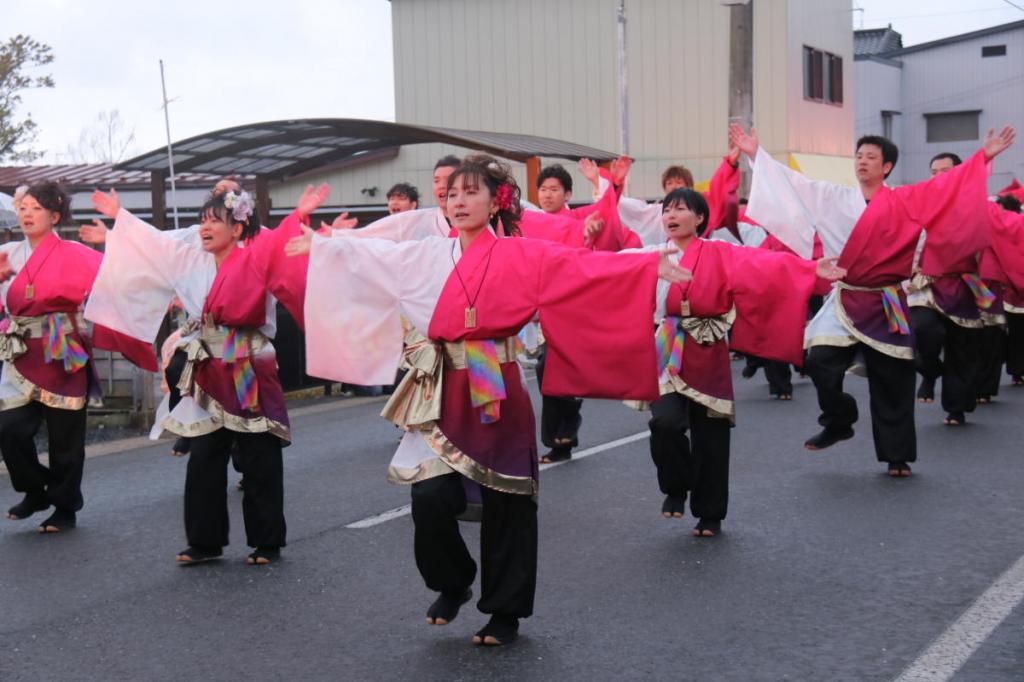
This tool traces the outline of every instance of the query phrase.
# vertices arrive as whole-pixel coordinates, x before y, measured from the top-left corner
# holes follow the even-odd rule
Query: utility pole
[[[169,103],[166,90],[163,61],[159,59],[161,82],[163,97],[163,107],[165,115],[165,123],[167,139],[168,159],[171,187],[171,198],[174,226],[175,229],[179,229],[179,223],[178,210],[176,198],[176,187],[172,144],[169,123]]]
[[[625,155],[629,154],[629,125],[626,50],[626,19],[625,0],[619,0],[619,5],[617,9],[617,34],[619,78],[619,102],[620,124],[620,153]]]
[[[730,13],[729,99],[728,115],[730,123],[737,123],[748,128],[753,122],[752,102],[753,80],[753,0],[723,0],[723,4],[729,7]],[[744,195],[749,192],[749,173],[741,173],[741,180],[739,192]]]

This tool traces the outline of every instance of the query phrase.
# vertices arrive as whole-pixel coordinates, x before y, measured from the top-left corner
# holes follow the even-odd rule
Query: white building
[[[909,47],[903,47],[898,33],[889,28],[856,32],[854,71],[855,126],[857,135],[880,134],[891,138],[900,148],[900,159],[890,181],[897,185],[927,179],[930,159],[940,152],[953,152],[965,159],[978,149],[987,130],[1009,124],[1024,130],[1024,21],[1019,21]],[[1018,143],[995,162],[988,190],[995,191],[1009,184],[1013,177],[1024,178],[1024,145]]]
[[[616,152],[620,150],[619,66],[617,44],[617,0],[392,0],[397,122],[545,136]],[[637,159],[629,190],[634,196],[660,197],[660,174],[667,165],[682,163],[690,168],[699,182],[710,177],[727,148],[730,10],[721,0],[625,0],[629,154]],[[851,94],[853,48],[850,0],[753,0],[753,117],[765,149],[781,159],[798,164],[812,176],[852,179],[853,109]],[[395,182],[410,181],[429,196],[433,164],[441,155],[465,151],[433,144],[404,147],[396,157],[326,174],[332,189],[331,203],[346,205],[380,203],[382,194]],[[293,206],[307,179],[271,187],[274,206]],[[589,194],[581,176],[574,174],[578,197]],[[375,200],[362,191],[374,187],[379,191]]]

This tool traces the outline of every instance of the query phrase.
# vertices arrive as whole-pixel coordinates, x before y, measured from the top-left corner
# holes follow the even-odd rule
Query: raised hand
[[[333,220],[330,226],[333,229],[352,229],[356,227],[358,223],[358,219],[354,217],[349,218],[349,212],[343,212]]]
[[[600,214],[596,211],[586,216],[584,223],[584,237],[585,243],[590,243],[600,234],[604,227],[604,220]]]
[[[726,158],[731,166],[735,167],[737,165],[739,157],[741,151],[739,147],[730,141],[727,153]]]
[[[613,185],[618,186],[622,186],[630,170],[634,160],[628,156],[623,155],[612,161],[610,171]]]
[[[315,188],[311,185],[307,185],[296,206],[300,216],[306,218],[318,209],[323,204],[330,192],[330,187],[325,182]]]
[[[600,178],[598,165],[592,159],[586,158],[582,158],[578,163],[579,170],[596,189],[599,186]]]
[[[678,253],[678,249],[674,247],[670,247],[659,252],[659,259],[658,274],[659,278],[670,283],[677,283],[692,280],[692,275],[691,271],[681,267],[668,256]]]
[[[284,249],[286,256],[292,257],[310,254],[314,232],[310,227],[302,226],[302,235],[291,239],[285,245]]]
[[[105,243],[108,231],[102,220],[94,219],[92,224],[86,224],[80,225],[79,232],[79,239],[84,243],[93,245],[97,245]]]
[[[11,266],[6,252],[0,252],[0,282],[8,280],[15,274],[13,267]]]
[[[730,143],[736,146],[742,152],[752,159],[756,157],[759,142],[756,129],[752,126],[749,133],[745,132],[739,124],[733,123],[729,125],[729,135]]]
[[[848,270],[837,266],[838,257],[829,257],[816,260],[816,273],[818,277],[833,282],[839,280],[846,276]]]
[[[120,202],[116,190],[112,189],[109,195],[97,189],[92,195],[91,199],[95,208],[99,213],[112,219],[115,219],[120,209]]]
[[[1010,126],[1006,126],[996,135],[994,129],[989,129],[982,146],[986,159],[990,160],[1007,149],[1014,143],[1015,137],[1015,129]]]

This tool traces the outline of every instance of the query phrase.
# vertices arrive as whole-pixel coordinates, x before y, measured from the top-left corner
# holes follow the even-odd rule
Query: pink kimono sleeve
[[[545,395],[647,400],[658,398],[657,364],[653,339],[653,321],[658,263],[658,253],[618,254],[579,251],[546,244],[537,281],[540,321],[548,347],[543,388]]]
[[[296,210],[281,222],[276,229],[265,231],[258,235],[247,248],[251,248],[257,267],[264,277],[266,287],[287,309],[301,329],[304,328],[304,316],[303,312],[309,256],[287,257],[284,252],[285,244],[291,239],[301,235],[302,220]]]
[[[133,364],[146,371],[157,372],[158,366],[155,351],[152,344],[129,336],[99,324],[93,324],[91,343],[94,348],[120,353]],[[90,248],[83,246],[76,250],[76,255],[82,267],[81,274],[88,279],[90,289],[95,280],[103,258],[102,254]]]
[[[709,210],[707,226],[711,229],[726,227],[735,233],[739,208],[737,194],[740,176],[738,165],[734,166],[724,156],[722,162],[711,179],[706,197]]]
[[[722,273],[730,283],[737,315],[732,330],[731,347],[740,352],[760,357],[799,365],[803,365],[803,336],[807,317],[808,303],[816,282],[816,264],[792,254],[752,248],[723,245],[728,251],[726,273]]]
[[[903,203],[909,217],[927,231],[927,246],[922,255],[921,268],[925,274],[945,274],[966,256],[982,250],[991,243],[987,205],[986,181],[989,171],[989,165],[980,149],[966,162],[925,182],[896,188],[895,195]]]
[[[1015,290],[1024,291],[1024,215],[1011,212],[1003,209],[995,203],[990,203],[987,210],[991,225],[993,247],[990,251],[998,261],[1000,267],[1005,275],[1005,279]]]

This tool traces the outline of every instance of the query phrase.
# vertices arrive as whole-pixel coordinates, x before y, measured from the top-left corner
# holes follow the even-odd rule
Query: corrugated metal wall
[[[397,121],[531,134],[560,138],[612,151],[619,151],[619,110],[616,22],[616,0],[392,0]],[[628,191],[634,196],[660,197],[660,174],[666,165],[680,162],[690,167],[698,180],[709,178],[727,148],[729,11],[719,0],[626,0],[630,154],[638,159]],[[782,157],[790,151],[848,155],[852,139],[852,78],[846,78],[846,102],[843,108],[814,103],[802,107],[801,45],[810,44],[852,60],[850,0],[754,0],[754,115],[764,146]],[[394,181],[411,181],[428,194],[433,163],[448,150],[437,144],[406,147],[396,159],[328,176],[335,190],[331,204],[381,203],[380,197]],[[273,190],[275,206],[293,204],[300,190],[299,183]],[[377,200],[369,200],[358,191],[371,185],[380,188]],[[587,193],[583,178],[576,173],[577,197]],[[794,92],[800,101],[793,107]]]

